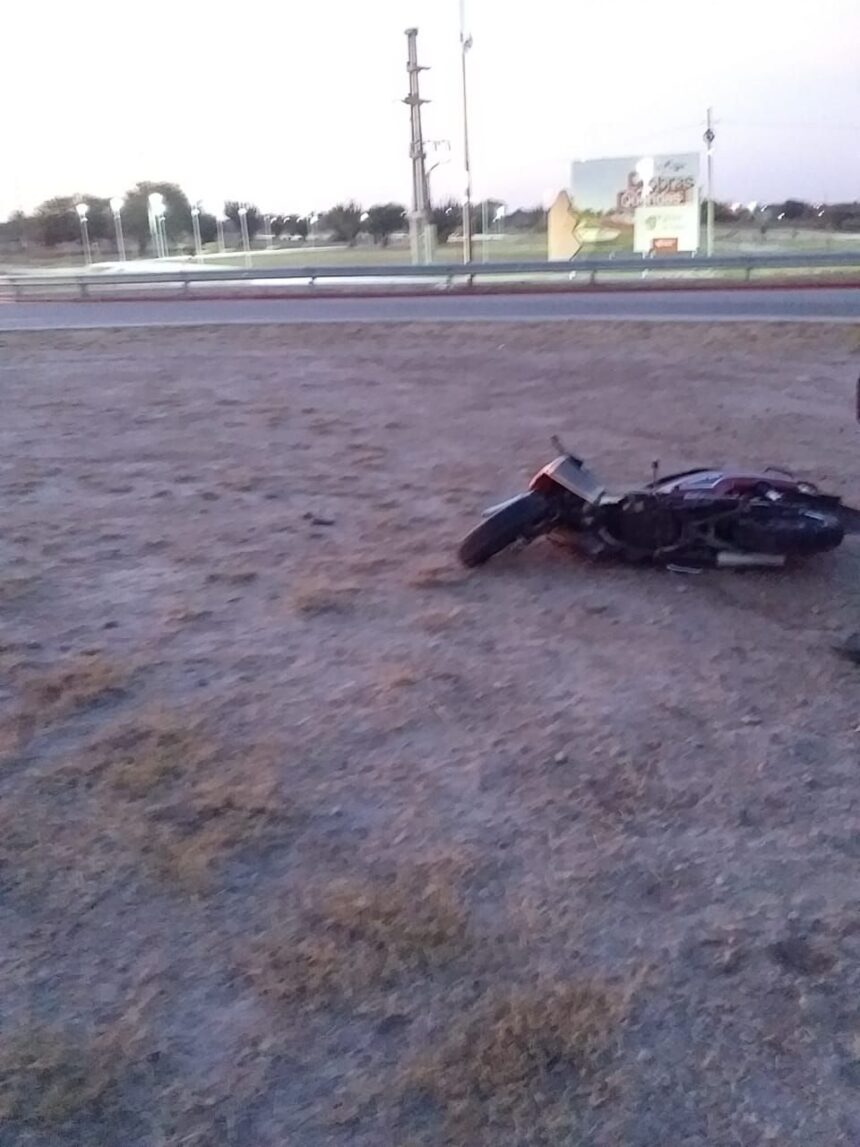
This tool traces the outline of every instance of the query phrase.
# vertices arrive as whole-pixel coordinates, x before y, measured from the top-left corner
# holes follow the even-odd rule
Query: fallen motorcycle
[[[727,469],[695,469],[660,478],[654,463],[651,482],[622,494],[611,494],[585,464],[553,438],[558,456],[533,476],[528,491],[484,511],[484,519],[462,542],[458,555],[465,566],[479,566],[515,543],[527,543],[543,535],[591,555],[686,569],[780,567],[790,559],[830,551],[841,543],[845,533],[860,533],[860,512],[843,504],[838,496],[821,492],[813,483],[798,480],[786,471],[769,468],[761,472]]]

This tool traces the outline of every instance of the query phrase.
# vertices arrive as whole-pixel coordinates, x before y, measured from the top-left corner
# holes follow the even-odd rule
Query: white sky
[[[452,157],[431,176],[435,196],[459,192],[463,187],[459,106],[458,0],[143,0],[134,4],[117,0],[4,0],[1,108],[0,218],[18,206],[29,208],[50,195],[77,191],[112,195],[141,179],[176,180],[195,199],[245,198],[270,211],[318,211],[349,195],[368,203],[409,197],[408,109],[398,101],[407,92],[405,27],[418,25],[423,95],[432,101],[425,109],[425,137],[452,140]],[[820,0],[791,7],[790,0],[666,0],[598,5],[572,0],[468,0],[468,24],[475,38],[469,61],[475,195],[495,195],[514,205],[535,203],[567,183],[571,158],[700,148],[705,108],[712,103],[717,118],[716,195],[724,199],[860,199],[860,0]]]

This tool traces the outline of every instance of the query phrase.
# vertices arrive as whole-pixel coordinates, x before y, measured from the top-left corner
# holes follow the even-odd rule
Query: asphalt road
[[[82,329],[119,327],[321,322],[512,321],[546,321],[570,319],[673,321],[860,321],[860,288],[824,289],[708,290],[565,294],[433,295],[417,297],[183,300],[99,302],[41,302],[0,304],[0,330]]]

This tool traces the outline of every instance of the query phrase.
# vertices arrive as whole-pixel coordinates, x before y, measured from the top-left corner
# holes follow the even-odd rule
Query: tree
[[[353,246],[362,227],[362,207],[354,201],[344,203],[338,204],[323,215],[321,221],[322,227],[330,231],[336,241],[343,242]]]
[[[841,231],[860,231],[860,202],[842,203],[828,205],[824,210],[823,220],[829,228]]]
[[[452,198],[435,206],[431,212],[431,223],[435,226],[437,243],[442,244],[446,243],[452,234],[461,226],[463,214],[461,204]]]
[[[406,221],[406,210],[404,206],[397,203],[390,202],[371,206],[368,210],[366,228],[376,244],[380,244],[384,247],[388,245],[388,241],[391,234],[404,228]]]
[[[86,203],[88,210],[87,215],[88,229],[90,240],[97,241],[114,240],[114,230],[112,216],[108,198],[90,195],[80,196],[80,201]]]
[[[79,204],[86,204],[88,232],[90,240],[97,241],[108,239],[113,233],[108,199],[102,197],[86,194],[54,197],[45,201],[36,209],[33,220],[38,239],[47,247],[53,247],[61,243],[76,243],[81,241],[81,227],[77,209]]]
[[[190,234],[192,229],[190,205],[186,195],[179,186],[173,183],[143,181],[127,192],[122,212],[122,222],[125,234],[137,242],[139,256],[145,255],[151,238],[149,222],[149,196],[155,192],[163,197],[165,211],[165,225],[168,237],[175,242]]]
[[[297,236],[303,239],[307,237],[309,229],[309,221],[306,217],[295,214],[273,216],[271,224],[271,230],[275,239],[280,239],[282,235]]]
[[[75,207],[79,199],[75,196],[57,196],[46,200],[37,207],[34,215],[38,237],[45,246],[52,247],[65,242],[76,242],[80,237],[80,229]]]
[[[310,227],[310,223],[308,217],[295,214],[284,216],[285,230],[288,235],[294,235],[298,236],[302,239],[306,239],[308,235]]]
[[[253,241],[254,238],[264,225],[264,219],[259,210],[255,205],[243,203],[236,201],[229,201],[225,204],[224,211],[225,215],[233,224],[237,231],[241,233],[241,220],[239,212],[242,206],[247,211],[245,216],[249,240]]]
[[[546,231],[546,222],[547,212],[541,205],[529,208],[519,208],[509,213],[505,219],[505,229],[511,231]]]
[[[798,200],[788,199],[778,207],[778,214],[782,215],[784,219],[793,221],[816,214],[810,204]]]
[[[6,227],[6,232],[9,238],[18,245],[21,250],[26,249],[31,230],[31,221],[23,211],[17,210],[10,215]]]
[[[489,199],[473,204],[472,211],[472,234],[478,234],[483,232],[484,224],[486,222],[488,230],[491,230],[498,210],[505,205],[500,201],[489,198]]]
[[[200,230],[201,244],[205,245],[216,241],[217,237],[217,223],[216,216],[210,213],[201,211],[199,215],[198,220]]]
[[[725,224],[738,222],[738,214],[732,208],[731,204],[714,200],[714,219],[715,223],[721,223]],[[702,199],[700,206],[700,220],[702,224],[707,223],[708,213],[707,214],[708,200]]]

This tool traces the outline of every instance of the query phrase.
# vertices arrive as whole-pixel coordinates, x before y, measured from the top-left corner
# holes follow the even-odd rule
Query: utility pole
[[[713,187],[713,147],[715,136],[712,126],[712,108],[708,107],[706,115],[706,130],[703,137],[706,147],[707,183],[706,247],[707,256],[712,257],[714,253],[714,210]]]
[[[465,186],[462,217],[463,247],[463,264],[471,264],[473,257],[472,218],[472,184],[469,141],[467,78],[467,53],[471,49],[473,41],[471,35],[467,35],[465,29],[465,0],[460,0],[460,30],[462,89],[463,138],[464,154]]]
[[[421,119],[421,106],[428,101],[421,100],[419,88],[419,73],[426,69],[417,63],[417,28],[406,29],[408,48],[407,70],[409,77],[409,95],[402,101],[410,107],[411,130],[410,157],[412,161],[412,210],[410,214],[410,239],[412,262],[417,264],[432,262],[432,234],[429,221],[428,210],[427,179],[425,165],[426,158]]]

